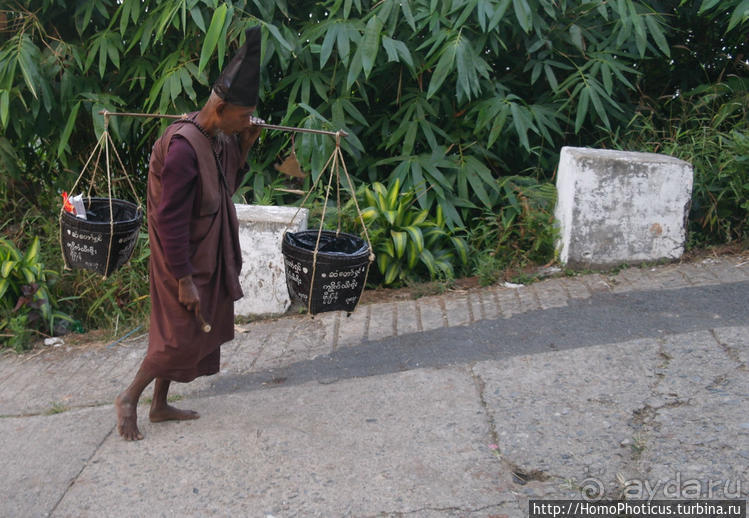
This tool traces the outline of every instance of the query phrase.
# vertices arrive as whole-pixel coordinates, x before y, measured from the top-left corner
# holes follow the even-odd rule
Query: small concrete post
[[[290,305],[290,301],[287,288],[282,248],[282,239],[285,231],[295,232],[307,229],[308,210],[303,207],[292,223],[291,220],[298,211],[297,207],[257,206],[253,205],[235,204],[239,225],[239,236],[243,262],[240,278],[240,284],[245,296],[235,303],[235,315],[242,316],[277,315],[286,312]]]
[[[571,268],[584,269],[606,269],[620,265],[679,258],[683,254],[686,236],[686,225],[691,199],[693,180],[693,170],[691,164],[667,155],[570,147],[562,147],[557,178],[558,197],[554,215],[560,230],[558,245],[559,261]]]

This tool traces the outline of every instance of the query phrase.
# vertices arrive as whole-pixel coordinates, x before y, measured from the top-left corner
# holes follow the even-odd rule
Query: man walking
[[[231,198],[241,181],[241,173],[245,170],[247,152],[259,136],[260,128],[252,124],[251,117],[258,102],[261,29],[255,27],[246,31],[246,41],[215,83],[209,99],[199,112],[195,112],[169,126],[153,147],[149,167],[147,204],[150,248],[150,289],[152,306],[147,354],[130,386],[115,399],[118,432],[126,441],[143,439],[137,425],[137,403],[144,389],[155,379],[154,392],[149,415],[151,422],[198,419],[198,412],[178,409],[166,403],[171,381],[185,382],[218,372],[220,363],[220,345],[234,338],[234,302],[243,296],[238,279],[241,268],[241,259],[236,212]],[[210,322],[210,330],[200,325],[204,321]]]

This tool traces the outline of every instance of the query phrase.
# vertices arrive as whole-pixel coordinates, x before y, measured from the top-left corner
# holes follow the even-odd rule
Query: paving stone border
[[[312,359],[345,348],[373,341],[438,329],[469,325],[478,321],[512,317],[525,312],[566,306],[573,300],[586,299],[597,293],[623,293],[656,289],[676,289],[745,281],[749,280],[749,259],[744,255],[709,258],[689,263],[627,268],[610,275],[598,273],[548,278],[523,287],[494,286],[464,291],[454,291],[413,300],[364,304],[348,317],[344,312],[323,313],[312,318],[305,315],[290,315],[275,319],[257,321],[244,326],[233,341],[223,347],[222,374],[244,374],[278,368],[295,362]],[[59,409],[109,404],[137,370],[146,346],[146,337],[107,346],[77,348],[67,347],[35,351],[22,355],[7,353],[0,355],[0,416],[45,414]],[[211,378],[203,378],[189,384],[174,386],[177,396],[197,395],[211,387]]]

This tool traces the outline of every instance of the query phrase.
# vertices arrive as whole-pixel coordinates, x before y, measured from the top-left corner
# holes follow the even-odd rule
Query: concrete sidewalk
[[[495,287],[398,302],[363,305],[351,317],[332,312],[312,318],[300,315],[251,323],[224,349],[221,374],[174,387],[182,406],[200,411],[202,418],[191,422],[150,424],[146,406],[140,408],[143,442],[126,443],[117,436],[112,401],[133,375],[144,353],[145,337],[108,347],[60,348],[20,356],[0,355],[0,478],[0,516],[470,516],[527,516],[529,498],[579,498],[587,496],[678,497],[747,498],[749,487],[749,256],[728,256],[689,263],[624,270],[613,276],[597,274],[549,279],[521,288]]]

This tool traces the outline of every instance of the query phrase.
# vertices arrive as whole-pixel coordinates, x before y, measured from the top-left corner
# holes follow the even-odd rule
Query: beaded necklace
[[[195,120],[195,117],[191,118],[186,118],[185,120],[191,123],[208,139],[210,143],[211,151],[212,151],[223,186],[228,190],[228,186],[226,180],[224,170],[220,158],[215,149],[213,145],[215,138],[210,135],[204,127]]]
[[[214,137],[211,136],[204,127],[195,120],[195,118],[188,118],[186,120],[192,123],[209,141],[213,141]]]

